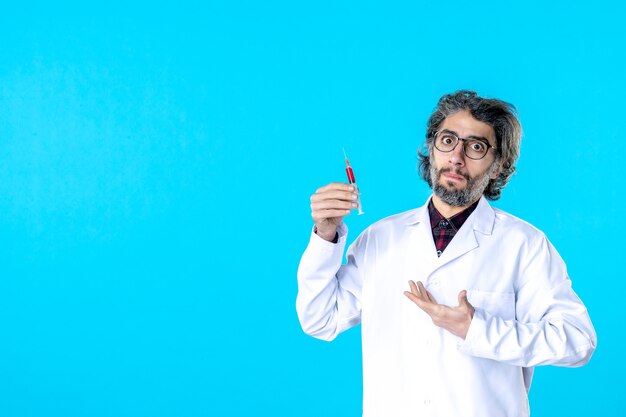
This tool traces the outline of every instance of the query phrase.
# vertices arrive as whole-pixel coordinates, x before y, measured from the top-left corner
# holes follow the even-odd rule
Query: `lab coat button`
[[[431,282],[431,286],[434,288],[435,288],[439,287],[440,283],[439,279],[435,279]]]

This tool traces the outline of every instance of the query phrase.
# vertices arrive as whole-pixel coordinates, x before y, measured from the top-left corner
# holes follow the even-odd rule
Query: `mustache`
[[[454,169],[450,167],[445,167],[440,169],[437,173],[438,180],[440,178],[442,174],[449,172],[455,175],[457,175],[461,176],[467,180],[468,181],[472,180],[471,179],[471,178],[468,174],[464,173],[457,169]]]

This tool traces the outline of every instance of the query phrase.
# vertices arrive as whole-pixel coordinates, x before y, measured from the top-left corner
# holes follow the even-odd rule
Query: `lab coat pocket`
[[[511,320],[515,319],[515,292],[494,292],[472,289],[468,289],[467,294],[469,303],[473,306],[486,312],[490,315],[497,316],[505,320]]]

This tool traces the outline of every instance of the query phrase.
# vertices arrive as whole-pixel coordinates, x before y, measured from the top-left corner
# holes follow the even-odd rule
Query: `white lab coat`
[[[571,367],[581,366],[589,360],[596,345],[596,335],[586,309],[573,290],[562,259],[543,233],[522,220],[490,206],[484,197],[440,257],[436,255],[427,206],[386,218],[367,228],[348,249],[347,264],[341,265],[348,229],[341,224],[338,244],[328,242],[313,234],[299,266],[298,281],[297,312],[303,331],[315,337],[330,341],[345,330],[362,322],[363,380],[363,417],[453,416],[500,417],[529,416],[528,395],[534,366],[548,364]],[[429,317],[402,293],[409,289],[408,280],[421,280],[439,303],[456,307],[458,293],[465,288],[475,313],[465,340],[435,326]]]

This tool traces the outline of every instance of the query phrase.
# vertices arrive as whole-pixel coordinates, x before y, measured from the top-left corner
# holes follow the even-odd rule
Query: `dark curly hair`
[[[439,100],[437,107],[428,119],[425,144],[427,148],[426,152],[418,151],[419,161],[418,170],[420,174],[432,188],[430,173],[431,164],[430,157],[433,147],[434,133],[439,129],[445,118],[460,111],[468,110],[474,118],[490,125],[494,129],[496,138],[496,162],[502,162],[502,168],[498,177],[490,181],[484,192],[485,197],[491,200],[497,200],[500,196],[503,189],[515,171],[515,163],[519,156],[521,142],[522,128],[517,116],[517,110],[514,105],[497,99],[491,99],[478,96],[476,92],[465,90],[461,90],[451,94],[443,95]]]

